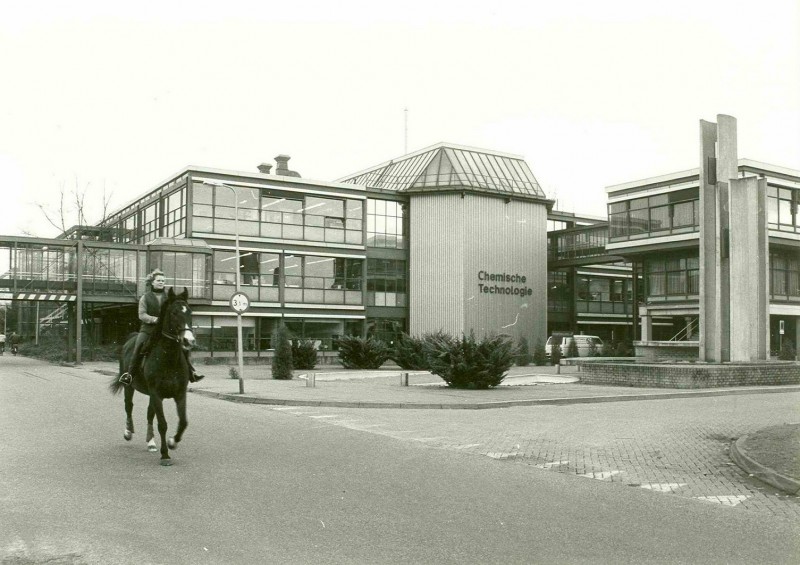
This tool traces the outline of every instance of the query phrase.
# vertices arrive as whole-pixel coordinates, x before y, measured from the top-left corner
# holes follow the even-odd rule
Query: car
[[[562,357],[566,357],[570,345],[570,341],[574,340],[577,346],[579,357],[588,357],[594,351],[599,352],[603,345],[602,339],[597,336],[591,335],[581,335],[572,336],[566,335],[558,335],[550,336],[546,342],[545,349],[547,357],[550,358],[553,345],[558,344],[561,349]]]

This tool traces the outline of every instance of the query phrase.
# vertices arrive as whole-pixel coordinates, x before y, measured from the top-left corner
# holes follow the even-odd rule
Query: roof
[[[444,143],[440,143],[337,180],[342,182],[365,185],[369,188],[394,190],[400,192],[420,192],[453,189],[463,189],[540,198],[545,200],[546,196],[523,157],[499,152]]]

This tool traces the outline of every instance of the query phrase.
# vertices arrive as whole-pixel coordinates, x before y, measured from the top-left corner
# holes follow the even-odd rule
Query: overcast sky
[[[56,235],[34,203],[55,202],[61,189],[87,191],[93,204],[89,221],[98,221],[104,186],[115,209],[189,165],[254,172],[281,152],[291,155],[290,167],[309,179],[332,180],[404,154],[406,141],[404,108],[408,108],[407,144],[409,152],[443,141],[523,155],[548,196],[558,198],[560,210],[605,216],[605,186],[697,167],[699,119],[715,121],[718,113],[738,118],[740,156],[800,170],[800,4],[797,0],[644,2],[638,1],[402,1],[167,2],[72,1],[68,2],[3,2],[0,15],[0,234]]]

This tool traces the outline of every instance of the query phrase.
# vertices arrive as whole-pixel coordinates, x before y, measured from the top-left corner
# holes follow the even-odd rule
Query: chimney
[[[263,163],[258,166],[259,173],[260,172],[264,174],[270,174],[271,168],[272,170],[272,164]]]
[[[300,177],[301,175],[295,171],[288,170],[288,162],[291,158],[289,155],[281,154],[275,157],[276,165],[276,170],[275,174],[277,175],[295,177]]]

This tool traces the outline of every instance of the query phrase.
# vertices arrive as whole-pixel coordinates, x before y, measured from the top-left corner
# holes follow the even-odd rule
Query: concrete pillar
[[[641,341],[652,341],[652,316],[642,308],[640,311],[641,327]]]
[[[732,361],[754,361],[767,359],[769,350],[769,325],[768,250],[766,179],[749,178],[730,180],[729,201],[730,224],[737,227],[730,231],[730,348]]]

